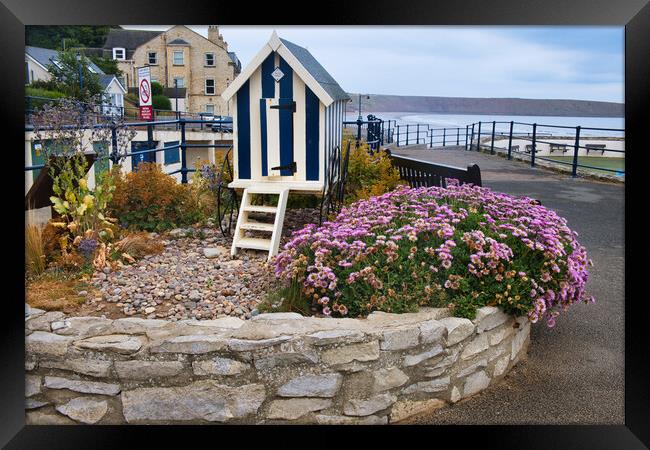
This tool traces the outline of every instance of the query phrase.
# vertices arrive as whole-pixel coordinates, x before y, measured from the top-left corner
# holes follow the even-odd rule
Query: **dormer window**
[[[215,65],[215,58],[214,53],[205,53],[205,66],[210,67],[214,67]]]
[[[157,53],[155,52],[148,52],[148,59],[149,65],[157,65]]]
[[[125,60],[126,58],[126,49],[124,48],[120,48],[116,47],[114,48],[113,49],[113,59],[118,60]]]

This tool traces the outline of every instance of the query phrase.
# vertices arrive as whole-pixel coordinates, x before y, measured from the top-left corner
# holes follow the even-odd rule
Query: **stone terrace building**
[[[230,114],[220,95],[227,86],[240,73],[241,65],[235,53],[228,51],[228,44],[223,39],[216,25],[209,25],[207,39],[183,25],[177,25],[163,32],[155,31],[112,29],[107,37],[104,47],[105,54],[118,61],[118,66],[124,74],[124,81],[128,87],[137,87],[137,68],[148,65],[151,67],[151,78],[166,87],[173,88],[176,80],[179,88],[187,88],[186,112],[205,112],[223,115]]]

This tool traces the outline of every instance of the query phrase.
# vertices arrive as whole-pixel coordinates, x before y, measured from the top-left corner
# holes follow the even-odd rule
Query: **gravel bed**
[[[165,246],[163,253],[146,256],[130,265],[125,265],[114,271],[107,267],[93,275],[92,282],[95,293],[87,302],[84,313],[89,309],[116,317],[132,316],[150,318],[160,318],[172,320],[195,319],[204,320],[230,316],[248,319],[258,312],[256,307],[266,296],[269,289],[275,282],[271,267],[266,263],[267,253],[242,249],[234,259],[230,256],[231,237],[223,237],[217,226],[200,229],[178,229],[159,235],[151,234]],[[318,210],[309,209],[287,210],[284,223],[282,244],[286,241],[291,232],[310,222],[318,223]]]

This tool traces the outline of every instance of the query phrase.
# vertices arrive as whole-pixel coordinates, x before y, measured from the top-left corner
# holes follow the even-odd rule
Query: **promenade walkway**
[[[579,235],[578,241],[586,247],[594,263],[587,288],[596,298],[596,304],[576,305],[558,317],[555,327],[550,329],[543,323],[533,324],[528,360],[513,370],[501,384],[455,406],[413,418],[409,423],[428,424],[624,424],[624,185],[587,180],[556,173],[540,168],[532,168],[524,163],[482,153],[465,151],[462,147],[445,147],[444,149],[394,148],[394,153],[434,162],[463,167],[475,163],[480,167],[484,187],[514,195],[526,195],[540,200],[543,205],[558,212]]]

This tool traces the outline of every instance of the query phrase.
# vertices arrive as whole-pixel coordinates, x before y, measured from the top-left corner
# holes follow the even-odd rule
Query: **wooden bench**
[[[456,179],[461,184],[470,183],[476,186],[482,186],[481,174],[479,166],[475,164],[465,169],[447,165],[420,160],[400,155],[393,155],[390,151],[386,149],[386,153],[390,156],[393,166],[397,168],[400,174],[401,179],[407,181],[410,187],[436,186],[446,188],[448,179]]]
[[[600,150],[601,152],[601,156],[604,155],[606,149],[606,145],[604,144],[587,144],[586,147],[586,152],[588,156],[590,150]]]
[[[563,154],[567,152],[567,145],[563,144],[550,144],[549,147],[550,153],[552,153],[557,150],[561,150]]]
[[[533,145],[531,144],[529,144],[525,146],[525,153],[531,153],[533,148]]]
[[[513,145],[515,146],[511,146],[511,151],[514,152],[519,152],[519,150],[520,146],[518,145]]]

